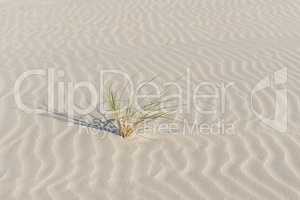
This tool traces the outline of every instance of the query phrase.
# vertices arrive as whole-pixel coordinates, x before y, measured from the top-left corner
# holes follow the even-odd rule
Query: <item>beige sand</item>
[[[299,95],[300,81],[300,2],[289,0],[241,0],[237,1],[219,0],[185,0],[179,1],[145,0],[0,0],[0,184],[0,199],[70,200],[75,199],[87,200],[110,199],[156,199],[170,200],[179,199],[219,199],[295,200],[300,199],[300,139],[299,135],[300,121]],[[99,69],[120,69],[140,80],[146,80],[158,74],[160,80],[170,81],[186,73],[186,69],[190,68],[193,82],[206,81],[213,83],[235,83],[227,92],[226,110],[222,115],[206,116],[188,115],[212,124],[219,116],[227,123],[234,123],[234,135],[201,135],[187,136],[171,134],[157,135],[154,140],[140,137],[130,140],[124,140],[118,136],[108,135],[104,138],[88,134],[86,130],[49,118],[23,112],[16,105],[13,92],[15,81],[22,73],[31,69],[59,68],[65,72],[65,77],[57,80],[86,81],[97,83]],[[26,104],[38,106],[45,100],[47,93],[47,83],[40,77],[33,77],[22,84],[22,97]],[[287,112],[288,126],[282,134],[279,127],[270,127],[265,120],[259,119],[258,114],[271,120],[276,105],[287,87],[287,106],[279,116],[284,117]],[[267,88],[258,92],[253,102],[254,112],[251,108],[251,93],[258,83],[263,87],[268,85],[259,81],[278,72],[274,81],[284,81],[286,69],[288,74],[286,83],[279,88]],[[202,105],[206,107],[212,102]]]

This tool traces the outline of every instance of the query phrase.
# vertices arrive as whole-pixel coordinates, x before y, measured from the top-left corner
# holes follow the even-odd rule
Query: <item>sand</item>
[[[0,0],[0,176],[0,199],[6,200],[15,199],[59,200],[134,199],[161,199],[165,200],[186,199],[238,200],[243,199],[300,200],[300,114],[299,99],[300,89],[300,2],[289,0],[242,0],[238,1],[218,0],[185,1],[141,0]],[[175,80],[183,89],[186,102],[192,97],[186,95],[186,77],[179,79],[190,70],[191,82],[195,85],[202,81],[214,84],[232,84],[227,91],[224,111],[213,114],[197,114],[194,109],[182,115],[186,119],[196,119],[211,125],[219,120],[226,125],[232,125],[232,132],[224,134],[181,134],[184,132],[151,135],[150,139],[139,136],[128,140],[114,135],[96,136],[77,126],[67,126],[64,122],[48,117],[22,111],[16,103],[14,91],[16,81],[23,73],[36,69],[41,70],[54,69],[65,76],[55,76],[55,88],[59,81],[88,81],[97,84],[99,80],[99,71],[106,69],[121,70],[137,81],[146,81],[157,75],[160,83]],[[29,78],[20,84],[21,100],[27,105],[38,107],[44,104],[47,99],[47,87],[46,76],[36,75]],[[83,92],[78,92],[76,99],[84,104],[87,100]],[[206,109],[215,104],[208,99],[200,105]],[[118,83],[118,78],[110,80]]]

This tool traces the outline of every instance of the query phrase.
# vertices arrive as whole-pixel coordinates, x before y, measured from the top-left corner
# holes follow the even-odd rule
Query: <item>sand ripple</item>
[[[295,200],[300,199],[300,161],[298,153],[300,149],[300,116],[300,83],[299,79],[300,51],[300,3],[292,0],[281,1],[277,0],[217,0],[154,1],[148,0],[88,0],[42,0],[0,0],[0,7],[0,141],[0,199],[92,199],[204,199],[229,200],[252,199],[284,199]],[[188,67],[191,71],[193,83],[201,81],[235,83],[227,97],[228,103],[224,117],[228,121],[235,122],[235,134],[228,136],[188,136],[168,135],[158,136],[153,140],[141,138],[125,141],[115,136],[108,136],[104,139],[100,139],[77,127],[68,127],[60,121],[24,113],[16,108],[13,95],[14,81],[24,71],[39,68],[52,68],[64,70],[66,79],[75,81],[88,80],[97,84],[98,78],[97,74],[100,69],[121,69],[143,81],[158,75],[161,80],[173,80],[185,73]],[[288,69],[288,133],[280,133],[262,123],[250,109],[251,91],[259,81],[284,67]],[[22,86],[22,95],[27,103],[34,105],[44,103],[46,92],[46,82],[37,77]],[[267,91],[255,97],[256,109],[265,114],[271,114],[274,107],[274,93]],[[80,101],[85,102],[84,97],[78,97]],[[206,121],[211,122],[216,119],[207,118]],[[184,81],[178,83],[183,85]]]

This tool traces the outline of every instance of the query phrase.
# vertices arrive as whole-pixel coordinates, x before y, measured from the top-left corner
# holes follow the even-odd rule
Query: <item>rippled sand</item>
[[[299,102],[300,92],[300,2],[292,0],[200,0],[169,1],[155,0],[0,0],[0,193],[0,199],[6,200],[15,199],[59,200],[138,199],[157,200],[194,199],[235,200],[248,199],[255,200],[270,199],[295,200],[300,199],[300,114]],[[56,80],[89,81],[97,84],[100,69],[119,69],[140,80],[147,80],[158,75],[160,80],[169,81],[180,77],[190,68],[192,82],[206,81],[212,83],[233,83],[226,95],[226,108],[222,115],[208,116],[192,116],[212,123],[219,117],[234,125],[234,135],[196,135],[169,134],[159,135],[152,139],[138,138],[131,140],[124,140],[118,136],[110,135],[102,138],[89,134],[83,129],[53,119],[21,111],[16,105],[13,92],[16,78],[28,70],[49,68],[64,71],[65,76]],[[271,117],[274,113],[277,87],[259,91],[251,105],[251,93],[260,81],[273,76],[275,72],[286,73],[280,70],[287,70],[287,81],[281,88],[287,88],[287,110],[288,128],[283,133],[269,126],[257,117],[257,113]],[[41,77],[33,77],[22,84],[22,98],[27,105],[41,106],[47,95],[47,82]],[[78,100],[86,101],[79,94]],[[185,81],[179,81],[183,86]]]

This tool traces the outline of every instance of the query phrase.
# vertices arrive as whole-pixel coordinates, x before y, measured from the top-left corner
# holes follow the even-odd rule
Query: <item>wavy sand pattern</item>
[[[121,199],[153,199],[157,200],[190,199],[238,200],[243,199],[255,200],[270,199],[295,200],[300,199],[300,114],[300,2],[293,0],[188,0],[182,1],[140,0],[0,0],[0,182],[0,199],[72,200]],[[14,83],[17,77],[27,70],[48,68],[59,69],[65,71],[65,79],[76,81],[88,80],[97,84],[98,79],[97,72],[102,69],[120,69],[145,81],[156,74],[163,80],[173,80],[185,73],[188,67],[191,71],[193,83],[203,80],[215,83],[219,82],[234,83],[227,97],[226,111],[222,117],[227,121],[235,123],[235,134],[222,136],[214,135],[161,135],[152,140],[142,138],[126,141],[119,137],[113,135],[100,139],[77,127],[66,127],[65,123],[56,120],[22,112],[16,106],[13,94]],[[260,80],[284,68],[288,71],[287,93],[288,99],[288,132],[281,133],[269,127],[260,121],[251,109],[250,100],[251,91]],[[47,83],[39,77],[33,77],[23,84],[21,92],[24,101],[32,105],[38,105],[45,100],[47,93]],[[274,96],[272,89],[260,93],[255,99],[255,107],[260,113],[271,114],[274,107]],[[85,102],[84,97],[80,96],[78,100]],[[206,121],[215,120],[208,117]]]

